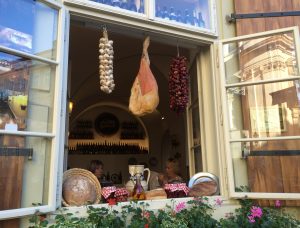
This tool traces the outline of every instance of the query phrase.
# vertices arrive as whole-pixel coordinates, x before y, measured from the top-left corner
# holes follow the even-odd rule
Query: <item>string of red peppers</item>
[[[171,62],[169,76],[169,87],[170,105],[170,109],[178,113],[183,113],[185,110],[187,106],[189,99],[188,80],[189,78],[187,66],[187,58],[183,56],[178,56],[174,58],[173,58]]]

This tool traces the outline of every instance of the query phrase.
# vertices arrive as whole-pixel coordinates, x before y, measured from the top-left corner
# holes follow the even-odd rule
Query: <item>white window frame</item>
[[[226,84],[225,77],[225,65],[223,61],[223,44],[225,44],[245,40],[269,36],[279,34],[290,32],[293,33],[296,53],[296,57],[299,70],[300,64],[300,60],[299,35],[299,31],[298,27],[291,27],[289,28],[279,29],[265,32],[257,33],[249,35],[241,36],[223,40],[217,42],[218,57],[216,66],[219,66],[219,82],[217,82],[218,86],[220,89],[219,98],[221,115],[220,118],[220,124],[223,129],[221,133],[223,137],[221,148],[224,148],[224,152],[226,156],[227,168],[227,173],[229,192],[229,196],[233,198],[240,198],[263,199],[280,199],[291,200],[300,199],[300,193],[279,193],[257,192],[235,192],[234,175],[233,166],[231,152],[230,147],[230,143],[239,142],[244,142],[280,140],[285,140],[283,139],[291,140],[300,139],[300,136],[295,136],[254,138],[250,138],[230,139],[229,132],[229,112],[226,97],[226,89],[231,87],[251,85],[261,84],[273,82],[289,81],[294,80],[300,80],[300,74],[298,76],[282,78],[274,80],[270,80],[229,84]]]
[[[154,25],[171,29],[180,29],[187,32],[187,31],[192,32],[199,34],[208,35],[213,37],[217,37],[217,23],[216,18],[217,20],[216,9],[216,0],[209,0],[209,5],[210,17],[211,29],[199,28],[174,22],[158,18],[155,17],[155,0],[145,0],[144,6],[145,8],[145,12],[144,14],[133,12],[115,7],[95,2],[88,0],[63,0],[64,4],[65,4],[71,7],[80,7],[86,9],[90,11],[95,11],[99,12],[103,14],[107,14],[110,19],[112,15],[113,16],[122,16],[125,21],[126,18],[137,19],[143,21],[145,26],[150,23]],[[121,21],[118,22],[122,23]]]
[[[10,54],[37,60],[50,65],[55,66],[56,70],[55,75],[55,86],[53,114],[53,128],[51,133],[47,133],[24,131],[12,131],[0,130],[0,135],[7,135],[30,136],[47,138],[52,140],[51,145],[51,155],[49,175],[49,183],[48,204],[46,205],[14,209],[0,211],[0,220],[24,216],[31,215],[37,212],[45,213],[55,211],[57,206],[57,187],[58,179],[57,170],[61,170],[59,159],[61,159],[60,154],[63,153],[63,144],[61,139],[64,138],[64,134],[66,109],[66,80],[63,79],[66,78],[67,61],[65,60],[68,56],[64,53],[66,36],[69,29],[65,19],[67,12],[63,7],[63,5],[51,0],[39,0],[37,1],[47,5],[51,8],[58,10],[57,38],[56,51],[57,49],[56,60],[53,60],[45,58],[8,48],[0,45],[0,50]],[[29,189],[25,189],[25,191],[29,191]]]

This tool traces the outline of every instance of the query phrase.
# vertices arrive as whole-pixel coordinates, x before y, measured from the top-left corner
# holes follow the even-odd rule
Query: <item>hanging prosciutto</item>
[[[148,48],[150,43],[150,39],[151,38],[147,37],[144,42],[143,47],[143,55],[141,59],[140,66],[138,73],[134,82],[131,90],[131,94],[129,102],[129,110],[134,114],[138,116],[142,116],[148,113],[152,113],[156,108],[159,103],[159,99],[158,88],[157,83],[154,76],[151,71],[150,66],[150,62],[148,52]]]

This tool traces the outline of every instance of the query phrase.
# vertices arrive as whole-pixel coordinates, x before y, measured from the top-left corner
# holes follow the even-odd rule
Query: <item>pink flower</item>
[[[250,223],[255,223],[255,220],[253,216],[248,216],[248,219]]]
[[[148,211],[144,211],[143,216],[147,219],[149,219],[150,215],[150,212]]]
[[[281,201],[280,200],[276,200],[275,203],[275,207],[277,207],[277,208],[281,207]]]
[[[215,199],[215,201],[216,205],[221,206],[223,202],[224,201],[220,198],[219,198]]]
[[[177,213],[186,208],[185,202],[181,202],[177,204],[175,208],[175,212]]]
[[[263,213],[261,208],[260,207],[252,206],[251,209],[251,215],[253,218],[258,217],[256,218],[261,218],[261,217]]]

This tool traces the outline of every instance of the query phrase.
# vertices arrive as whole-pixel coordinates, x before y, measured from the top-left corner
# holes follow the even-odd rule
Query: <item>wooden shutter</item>
[[[300,180],[299,175],[300,171],[299,164],[300,156],[250,156],[247,161],[248,169],[249,186],[252,192],[291,192],[300,193]],[[271,30],[300,25],[300,16],[285,16],[283,17],[255,18],[249,19],[237,19],[236,24],[236,28],[237,36],[246,35]],[[262,13],[292,11],[300,11],[300,0],[235,0],[235,14]],[[274,200],[259,200],[258,203],[263,206],[269,206],[274,205]],[[282,204],[289,206],[300,206],[300,201],[286,201]],[[242,100],[245,110],[248,107],[247,98]],[[240,59],[241,69],[243,64],[247,62],[247,57],[244,59]],[[244,126],[247,126],[247,124],[244,119]]]

